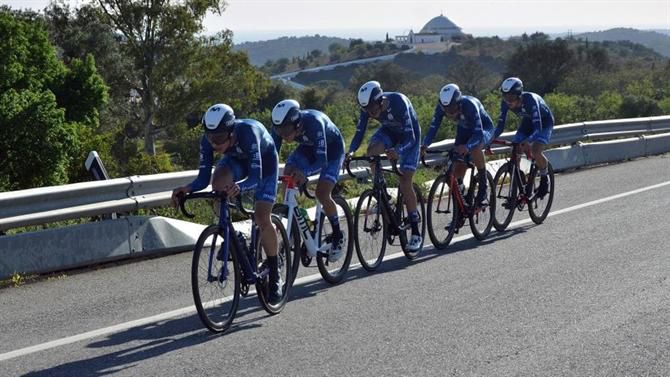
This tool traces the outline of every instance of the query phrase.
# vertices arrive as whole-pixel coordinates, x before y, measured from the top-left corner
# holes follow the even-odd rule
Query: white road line
[[[190,315],[196,312],[195,306],[190,306],[144,318],[123,323],[75,335],[0,354],[0,362],[14,358],[65,345],[88,339],[128,330],[128,329],[158,322],[181,316]],[[548,216],[554,216],[571,212],[588,207],[655,189],[670,185],[670,181],[666,181],[658,184],[603,198],[574,206],[551,212]],[[317,281],[321,279],[320,273],[295,279],[294,285],[304,284]],[[532,222],[529,218],[511,223],[509,227],[515,227]],[[383,260],[391,260],[405,256],[401,251],[387,256]],[[471,234],[453,238],[452,243],[474,237]],[[360,264],[352,264],[350,269],[360,268]]]

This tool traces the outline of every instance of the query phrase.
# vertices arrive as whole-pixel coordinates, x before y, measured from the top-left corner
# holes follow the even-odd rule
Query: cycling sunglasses
[[[228,141],[230,137],[230,133],[224,132],[222,133],[206,133],[207,140],[212,144],[219,145],[223,144],[227,141]]]

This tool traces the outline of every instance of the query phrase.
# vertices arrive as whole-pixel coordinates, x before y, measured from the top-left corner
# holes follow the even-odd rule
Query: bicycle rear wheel
[[[382,206],[378,196],[373,190],[368,189],[363,192],[358,201],[354,215],[354,223],[353,225],[355,246],[358,258],[364,269],[368,271],[373,271],[377,269],[381,263],[385,253],[388,230],[387,220],[385,222]]]
[[[353,248],[353,241],[352,237],[353,231],[353,227],[352,214],[349,206],[345,199],[340,196],[335,196],[333,199],[336,205],[340,228],[344,238],[345,244],[344,254],[339,260],[332,262],[328,261],[328,256],[319,253],[316,258],[319,271],[323,278],[330,284],[338,284],[343,280],[349,268],[352,256]],[[325,213],[322,212],[319,224],[321,224],[318,237],[320,246],[331,242],[332,234],[332,227],[329,220],[326,219]]]
[[[451,224],[450,220],[455,202],[452,199],[452,194],[448,184],[448,175],[442,174],[436,178],[431,187],[429,194],[427,207],[428,211],[427,219],[428,225],[428,231],[431,241],[436,249],[445,249],[449,244],[454,235],[454,231],[449,229]]]
[[[269,314],[274,315],[280,313],[288,300],[289,291],[292,283],[291,268],[292,270],[290,244],[285,229],[280,217],[273,214],[271,220],[277,236],[277,244],[278,270],[282,287],[282,296],[280,301],[276,304],[272,304],[268,301],[269,293],[269,271],[263,272],[267,268],[266,255],[260,241],[260,237],[257,237],[256,252],[256,259],[258,267],[258,271],[261,272],[261,278],[257,280],[256,287],[258,298],[262,306]]]
[[[417,211],[419,212],[420,220],[419,229],[421,234],[422,240],[421,244],[418,250],[414,251],[407,250],[407,243],[412,234],[406,206],[404,204],[404,197],[398,188],[398,197],[396,203],[396,212],[401,213],[399,223],[406,223],[409,227],[403,231],[400,231],[400,235],[399,237],[402,250],[406,257],[411,260],[415,259],[420,253],[422,251],[425,240],[426,226],[425,205],[425,201],[422,195],[422,190],[415,184],[412,185],[417,199]]]
[[[226,261],[222,261],[223,234],[217,225],[210,225],[201,234],[196,243],[193,254],[191,274],[192,291],[198,315],[204,325],[212,332],[219,333],[229,328],[235,316],[239,304],[241,275],[233,244],[229,242],[229,254]],[[223,274],[224,265],[227,273]]]
[[[470,227],[474,237],[480,241],[485,239],[490,232],[493,224],[493,208],[495,208],[495,200],[493,179],[490,173],[486,171],[487,178],[489,206],[484,207],[479,209],[471,210],[469,216]],[[471,190],[475,196],[479,189],[479,184],[478,174],[475,174],[471,180]]]
[[[547,168],[548,186],[549,188],[547,194],[540,198],[535,195],[528,207],[530,217],[534,223],[541,224],[547,217],[550,211],[554,196],[554,187],[555,183],[554,178],[554,173],[552,165],[548,162]],[[533,188],[533,192],[536,193],[540,183],[540,174],[538,173],[534,176]]]
[[[493,194],[496,200],[495,205],[490,206],[493,210],[493,225],[496,230],[500,232],[504,231],[509,225],[512,219],[516,207],[518,187],[513,175],[514,171],[514,166],[511,162],[507,162],[499,168],[493,181]]]

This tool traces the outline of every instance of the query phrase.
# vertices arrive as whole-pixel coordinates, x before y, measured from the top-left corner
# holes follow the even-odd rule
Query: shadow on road
[[[120,372],[146,360],[201,344],[241,331],[262,327],[260,321],[268,317],[258,313],[264,311],[260,306],[255,295],[240,300],[240,306],[235,320],[231,328],[222,335],[212,334],[204,328],[196,314],[188,316],[136,327],[110,335],[104,339],[88,344],[88,348],[101,349],[122,346],[120,350],[85,359],[69,362],[50,368],[25,374],[24,376],[102,376]],[[501,239],[505,239],[526,231],[535,224],[498,233],[494,232],[483,242],[470,238],[452,243],[447,250],[441,251],[428,246],[419,258],[411,262],[402,257],[384,261],[377,271],[370,273],[361,268],[350,270],[345,281],[363,279],[373,274],[380,274],[398,271],[419,263],[465,251],[474,251],[481,245],[486,245]],[[321,291],[329,289],[332,285],[320,280],[294,286],[291,293],[291,301],[311,298]],[[354,255],[352,262],[357,262]]]

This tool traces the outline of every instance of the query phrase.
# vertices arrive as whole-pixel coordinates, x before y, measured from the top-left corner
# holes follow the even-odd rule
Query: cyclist
[[[403,195],[411,226],[412,235],[407,245],[408,250],[415,251],[420,250],[422,239],[419,229],[419,214],[417,210],[417,199],[413,188],[412,179],[418,165],[420,132],[419,124],[416,113],[409,99],[403,94],[396,92],[383,92],[379,82],[375,81],[369,81],[362,85],[358,92],[357,99],[361,109],[355,135],[351,143],[347,157],[349,159],[360,146],[370,118],[377,120],[382,125],[370,139],[367,150],[367,155],[372,156],[384,153],[391,159],[399,160],[401,175],[399,179],[399,188]]]
[[[538,167],[540,175],[540,182],[537,194],[539,198],[543,198],[548,192],[548,177],[547,160],[543,152],[551,137],[554,123],[553,114],[541,96],[535,93],[523,91],[523,83],[518,77],[510,77],[503,81],[500,88],[502,96],[500,115],[494,137],[498,137],[503,132],[508,110],[512,111],[523,119],[513,139],[513,143],[531,143],[532,154]]]
[[[298,101],[291,99],[286,99],[276,104],[272,111],[273,130],[272,134],[278,153],[281,149],[283,139],[289,142],[297,141],[299,145],[288,157],[283,174],[292,176],[295,180],[296,184],[300,185],[306,182],[306,177],[321,172],[316,189],[316,196],[323,207],[324,211],[330,222],[333,230],[331,247],[328,258],[329,262],[335,262],[342,256],[344,244],[344,238],[340,228],[337,208],[331,195],[339,176],[339,170],[344,160],[344,140],[339,130],[326,114],[316,110],[305,109],[301,110]]]
[[[251,119],[236,119],[232,108],[225,104],[215,104],[208,109],[202,119],[205,134],[200,141],[200,156],[199,173],[196,179],[188,185],[173,189],[172,200],[176,207],[179,195],[201,190],[209,185],[214,161],[214,151],[223,155],[214,171],[212,186],[214,190],[226,192],[230,198],[243,192],[255,189],[255,219],[258,226],[261,243],[266,253],[270,272],[270,303],[277,303],[282,297],[282,284],[278,271],[277,248],[278,241],[271,219],[271,213],[277,190],[278,172],[278,158],[273,139],[261,123]]]
[[[445,115],[457,122],[454,152],[464,157],[469,153],[478,171],[478,182],[479,188],[475,200],[477,208],[488,205],[487,186],[486,161],[483,148],[491,142],[493,131],[493,122],[480,101],[473,96],[463,95],[455,83],[446,84],[440,91],[438,101],[431,124],[421,148],[422,156],[431,143]],[[463,187],[463,178],[468,167],[463,161],[456,161],[454,167],[459,186]]]

